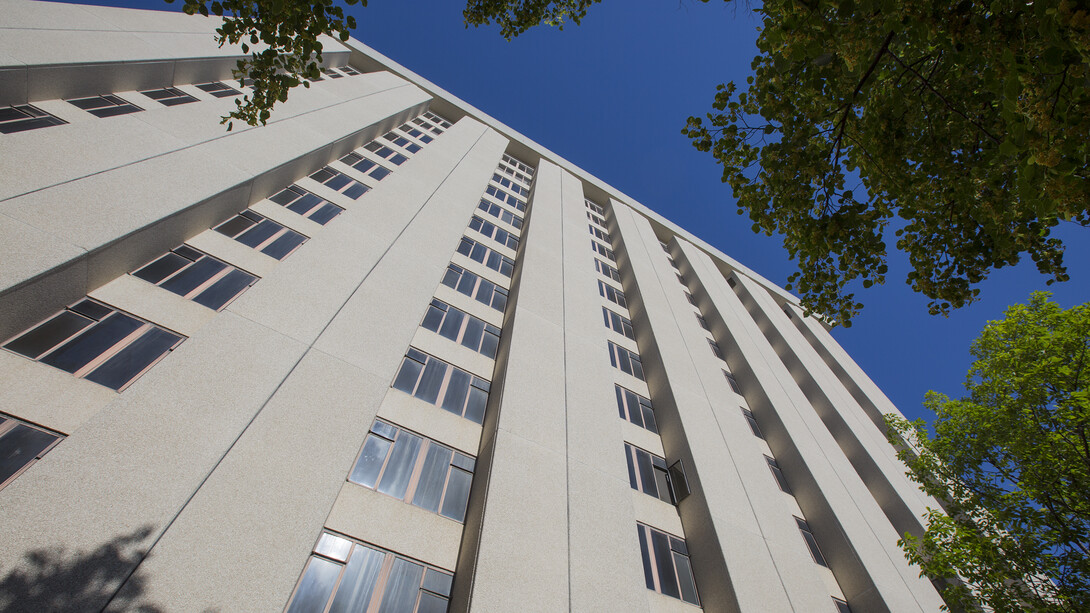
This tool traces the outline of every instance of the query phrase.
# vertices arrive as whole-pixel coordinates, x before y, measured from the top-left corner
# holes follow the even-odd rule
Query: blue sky
[[[350,7],[359,24],[353,36],[599,177],[780,285],[797,268],[787,257],[780,238],[752,234],[747,216],[737,216],[734,201],[710,155],[697,152],[680,133],[687,117],[709,111],[716,84],[732,80],[742,85],[750,72],[759,22],[743,3],[647,0],[608,0],[591,7],[581,27],[535,29],[512,42],[503,41],[495,28],[464,28],[460,0],[369,0],[368,8]],[[920,402],[929,388],[958,397],[971,360],[968,347],[988,320],[999,319],[1007,305],[1026,300],[1030,292],[1046,286],[1031,261],[996,272],[982,286],[982,300],[946,318],[927,315],[925,299],[904,285],[906,259],[892,253],[887,285],[857,292],[865,307],[850,329],[835,329],[834,336],[908,417],[928,417]],[[1067,243],[1066,261],[1072,281],[1049,288],[1063,307],[1090,301],[1090,230],[1071,226],[1053,233]],[[108,0],[89,3],[178,11],[180,0],[170,6],[161,0]]]

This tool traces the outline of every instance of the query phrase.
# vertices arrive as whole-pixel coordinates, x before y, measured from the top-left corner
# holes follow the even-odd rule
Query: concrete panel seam
[[[117,166],[97,171],[84,175],[16,194],[6,198],[0,199],[0,203],[19,198],[34,193],[94,176],[114,171],[118,169],[135,165],[154,159],[201,146],[233,135],[225,132],[225,133],[207,140],[136,160]],[[406,83],[375,91],[359,97],[343,101],[324,107],[309,110],[290,117],[284,117],[269,123],[277,123],[290,120],[333,108],[354,101],[403,88],[416,87],[410,83]],[[135,118],[155,129],[160,129],[149,123],[142,118]]]

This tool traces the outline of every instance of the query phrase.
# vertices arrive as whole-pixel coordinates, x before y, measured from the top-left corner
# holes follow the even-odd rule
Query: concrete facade
[[[230,74],[242,50],[213,44],[214,20],[176,14],[17,0],[0,0],[0,106],[50,114],[59,124],[0,135],[0,469],[0,610],[218,611],[431,610],[468,611],[839,611],[937,611],[943,601],[895,545],[899,533],[918,533],[929,500],[909,482],[882,432],[881,415],[897,409],[793,296],[621,192],[355,40],[326,42],[327,77],[293,93],[264,128],[219,126],[234,98],[213,96],[212,82],[245,91]],[[103,118],[68,101],[105,95],[143,110]],[[235,275],[256,279],[211,309],[198,298]],[[320,205],[307,210],[285,200],[289,185]],[[194,100],[167,107],[154,97],[161,87]],[[179,340],[154,352],[142,343],[155,334]],[[210,273],[182,291],[177,287],[203,264]],[[276,233],[259,244],[244,238],[260,226]],[[153,280],[151,270],[170,261],[182,267]],[[122,317],[139,328],[108,337]],[[293,237],[303,242],[285,253],[272,248]]]

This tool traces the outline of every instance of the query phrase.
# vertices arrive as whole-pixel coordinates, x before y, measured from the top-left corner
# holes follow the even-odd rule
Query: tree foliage
[[[183,11],[188,14],[214,15],[224,18],[221,27],[217,28],[215,40],[220,44],[240,44],[243,52],[251,55],[238,61],[233,76],[252,85],[253,91],[236,100],[236,109],[221,119],[231,130],[233,119],[253,126],[266,124],[276,103],[286,101],[290,89],[299,85],[309,87],[308,79],[320,79],[323,46],[319,38],[324,34],[348,41],[350,29],[356,26],[355,18],[344,15],[344,9],[333,0],[184,0]],[[360,4],[365,7],[368,0],[343,0],[348,5]]]
[[[990,322],[970,350],[975,359],[967,378],[968,397],[956,401],[930,391],[924,404],[937,414],[932,438],[923,423],[888,415],[891,442],[913,441],[915,451],[903,446],[900,456],[910,468],[909,476],[945,505],[945,511],[929,510],[927,532],[918,538],[907,535],[899,542],[909,559],[931,577],[961,577],[963,582],[945,590],[946,602],[974,611],[978,602],[997,611],[1090,612],[1090,418],[1090,304],[1063,310],[1039,291],[1025,304],[1009,307],[1003,320]]]
[[[555,26],[562,30],[565,22],[569,20],[576,25],[579,25],[589,6],[601,0],[468,0],[463,15],[466,25],[480,26],[495,23],[500,26],[501,34],[509,40],[523,33],[532,27],[541,24]]]
[[[732,187],[741,213],[748,212],[755,232],[783,233],[785,246],[801,269],[790,278],[808,308],[847,326],[862,306],[851,291],[856,281],[865,288],[886,282],[887,231],[895,227],[896,248],[906,253],[911,267],[906,282],[931,299],[930,312],[945,314],[976,299],[978,286],[992,269],[1015,264],[1027,253],[1050,282],[1067,280],[1062,243],[1049,233],[1061,220],[1088,225],[1090,130],[1090,13],[1072,0],[920,1],[868,0],[766,0],[757,10],[764,19],[748,90],[740,92],[734,83],[719,86],[711,114],[690,118],[684,131],[697,149],[710,152],[723,167],[722,179]]]

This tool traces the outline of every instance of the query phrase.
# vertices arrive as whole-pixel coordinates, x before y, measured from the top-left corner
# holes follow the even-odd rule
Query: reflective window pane
[[[392,446],[392,442],[377,436],[369,435],[366,440],[362,452],[349,477],[349,481],[371,488],[375,485],[388,452]]]
[[[403,498],[406,493],[413,470],[416,464],[418,452],[424,441],[419,437],[401,430],[388,460],[377,489],[381,492],[397,498]]]
[[[288,608],[286,613],[311,613],[324,611],[340,573],[342,565],[313,555]]]

